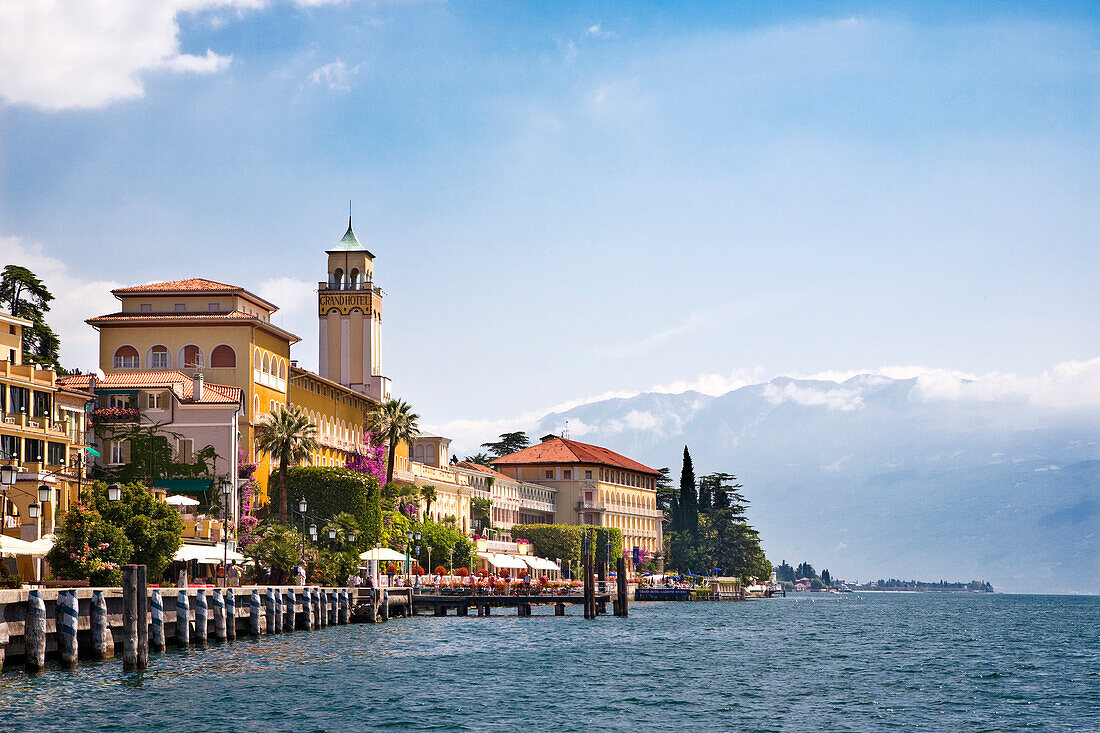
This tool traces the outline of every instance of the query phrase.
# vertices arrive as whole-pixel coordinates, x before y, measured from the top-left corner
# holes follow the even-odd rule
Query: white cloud
[[[338,59],[314,70],[308,77],[307,82],[314,86],[322,86],[334,91],[348,91],[351,87],[350,83],[351,77],[359,72],[360,64],[349,69],[342,60]]]
[[[264,0],[114,0],[108,3],[91,0],[17,0],[0,3],[0,97],[9,104],[24,105],[50,110],[97,108],[119,100],[139,98],[144,95],[143,74],[162,69],[179,73],[214,73],[226,69],[231,59],[209,50],[198,56],[180,53],[178,15],[233,6],[239,10],[264,6]]]
[[[863,406],[863,399],[857,390],[837,388],[833,389],[818,389],[803,386],[788,382],[781,387],[773,383],[766,384],[762,395],[775,406],[788,401],[804,406],[824,406],[831,410],[851,411]]]
[[[83,321],[89,317],[117,311],[119,303],[109,291],[124,284],[118,282],[89,280],[72,274],[67,263],[47,255],[40,244],[26,242],[19,238],[0,235],[0,264],[16,264],[27,267],[39,277],[55,297],[50,310],[46,315],[47,321],[61,339],[61,363],[67,368],[79,368],[86,372],[98,367],[98,333]]]

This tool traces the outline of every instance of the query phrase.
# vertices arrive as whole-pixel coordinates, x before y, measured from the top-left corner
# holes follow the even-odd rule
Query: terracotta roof
[[[155,283],[114,289],[111,293],[160,292],[216,291],[238,291],[242,288],[201,278],[188,278],[179,280]]]
[[[193,403],[193,376],[177,370],[147,371],[119,372],[108,374],[102,379],[96,379],[96,389],[119,389],[160,388],[171,389],[182,402]],[[203,396],[198,404],[239,404],[241,391],[239,387],[204,382]],[[91,374],[82,374],[69,376],[59,380],[59,384],[70,389],[90,390]]]
[[[586,463],[607,466],[658,476],[660,472],[608,449],[560,437],[555,436],[509,455],[493,460],[493,464],[499,466],[529,464],[565,464]]]
[[[218,319],[233,320],[261,320],[256,317],[243,311],[237,310],[233,311],[202,311],[180,312],[118,312],[99,316],[87,319],[87,323],[91,323],[115,320],[139,319],[146,320]]]
[[[510,477],[491,468],[483,465],[467,461],[461,461],[453,464],[453,467],[476,471],[492,477],[514,482],[518,480]]]

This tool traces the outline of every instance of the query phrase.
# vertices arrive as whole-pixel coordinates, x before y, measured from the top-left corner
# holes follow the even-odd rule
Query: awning
[[[557,572],[561,572],[560,566],[554,562],[545,558],[530,556],[520,556],[525,563],[533,570],[543,570]]]
[[[207,545],[183,544],[173,557],[175,561],[195,561],[205,564],[214,564],[221,563],[225,558],[230,561],[241,562],[246,560],[245,556],[230,549],[227,554],[223,544]]]
[[[405,555],[388,548],[374,548],[359,555],[359,559],[363,560],[384,562],[389,561],[393,562],[405,560]]]
[[[44,556],[49,549],[49,546],[43,552],[37,547],[35,542],[29,542],[0,533],[0,554],[9,555],[40,556]],[[52,541],[50,545],[52,548]]]
[[[190,493],[208,492],[211,488],[211,479],[207,478],[191,478],[189,479],[159,479],[154,482],[154,487],[175,493],[185,492]]]
[[[486,560],[495,567],[501,569],[527,569],[528,565],[516,556],[495,553],[483,552],[479,552],[478,555]]]

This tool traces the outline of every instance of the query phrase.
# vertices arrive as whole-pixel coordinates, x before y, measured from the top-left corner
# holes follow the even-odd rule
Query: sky
[[[428,427],[461,435],[468,448],[548,409],[604,395],[696,388],[715,394],[769,376],[926,369],[1036,381],[1065,364],[1091,364],[1100,353],[1100,246],[1100,9],[1087,3],[765,3],[663,4],[209,0],[17,1],[0,4],[0,257],[33,268],[58,295],[50,318],[62,337],[65,367],[95,368],[98,336],[83,319],[117,309],[110,287],[196,276],[241,285],[280,305],[275,321],[303,337],[293,354],[305,367],[316,367],[315,288],[324,275],[325,254],[343,235],[351,198],[358,237],[375,255],[375,281],[383,290],[383,369]]]

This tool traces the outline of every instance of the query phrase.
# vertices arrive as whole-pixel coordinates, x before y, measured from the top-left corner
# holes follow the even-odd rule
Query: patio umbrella
[[[397,552],[388,548],[375,548],[359,554],[359,559],[364,560],[377,561],[382,562],[389,561],[393,562],[405,560],[405,554]]]
[[[192,498],[181,495],[174,495],[166,498],[165,502],[170,505],[177,506],[198,506],[200,502]]]

